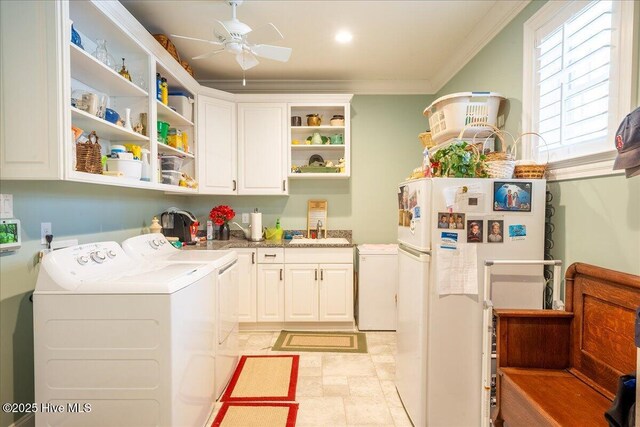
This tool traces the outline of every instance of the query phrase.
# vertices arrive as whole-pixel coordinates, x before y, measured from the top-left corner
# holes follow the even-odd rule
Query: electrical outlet
[[[46,235],[53,234],[52,231],[52,224],[50,223],[41,223],[41,244],[45,244],[47,243],[45,237]]]
[[[0,218],[4,219],[8,219],[13,218],[13,196],[10,194],[0,194]]]
[[[248,224],[250,222],[250,218],[249,213],[242,213],[242,223],[244,224]]]

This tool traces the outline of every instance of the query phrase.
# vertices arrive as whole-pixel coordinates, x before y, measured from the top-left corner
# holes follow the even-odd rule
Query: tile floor
[[[368,354],[328,353],[300,353],[300,364],[296,400],[299,404],[296,426],[412,426],[394,387],[396,341],[394,332],[367,332]],[[269,349],[277,339],[279,332],[241,332],[239,338],[240,350],[241,354],[288,354],[284,352],[273,352]],[[212,423],[222,403],[217,403],[208,425]]]

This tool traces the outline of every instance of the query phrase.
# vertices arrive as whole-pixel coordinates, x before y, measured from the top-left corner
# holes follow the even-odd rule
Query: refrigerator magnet
[[[454,232],[441,232],[441,242],[440,247],[443,249],[453,249],[453,250],[457,249],[458,233]]]
[[[450,213],[446,212],[438,212],[438,229],[457,229],[461,230],[465,229],[465,213],[455,212]]]
[[[467,243],[483,243],[483,220],[478,220],[472,219],[467,221]]]
[[[521,224],[518,224],[514,225],[509,225],[508,229],[509,233],[509,237],[511,241],[521,240],[525,240],[527,234],[526,230],[526,226]]]
[[[487,243],[504,243],[504,221],[502,220],[489,219],[487,222],[488,229],[487,238]]]
[[[531,198],[532,182],[515,182],[495,181],[493,191],[493,211],[527,212],[531,212]]]

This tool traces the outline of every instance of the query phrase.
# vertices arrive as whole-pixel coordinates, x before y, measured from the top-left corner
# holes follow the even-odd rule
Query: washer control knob
[[[80,256],[76,259],[79,265],[85,265],[89,262],[89,258],[86,256]]]
[[[107,256],[110,258],[114,258],[116,256],[116,252],[115,252],[112,250],[108,250],[107,252]]]
[[[158,240],[156,239],[149,241],[149,245],[150,245],[152,249],[158,249],[159,245]]]
[[[90,254],[91,259],[97,263],[101,263],[105,261],[106,257],[104,254],[98,251],[95,251]]]

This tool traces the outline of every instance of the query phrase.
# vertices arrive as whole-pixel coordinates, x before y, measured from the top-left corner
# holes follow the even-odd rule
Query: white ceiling
[[[283,63],[263,59],[258,66],[246,72],[247,86],[241,87],[242,71],[231,54],[223,53],[205,60],[189,60],[194,56],[218,48],[204,43],[173,39],[182,58],[190,61],[198,81],[206,85],[233,92],[327,92],[425,94],[435,93],[523,8],[530,0],[408,1],[325,1],[307,0],[285,1],[249,0],[238,7],[238,19],[255,29],[270,22],[276,25],[286,38],[277,44],[294,48],[289,62]],[[211,40],[214,19],[229,20],[232,11],[226,2],[217,0],[176,1],[120,0],[124,5],[151,33],[178,34]],[[353,42],[345,45],[334,41],[335,34],[343,28],[353,33]]]

